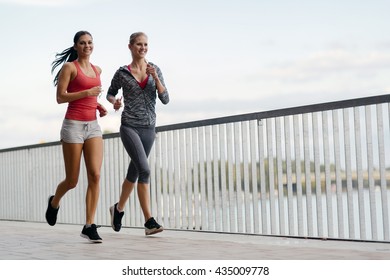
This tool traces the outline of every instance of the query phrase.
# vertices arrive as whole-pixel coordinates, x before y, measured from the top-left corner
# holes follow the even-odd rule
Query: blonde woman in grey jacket
[[[124,102],[124,108],[121,117],[120,135],[123,144],[131,159],[128,169],[126,177],[123,182],[119,201],[110,207],[111,223],[113,230],[119,232],[122,225],[121,221],[123,217],[125,205],[129,197],[135,186],[137,186],[137,193],[144,216],[145,220],[145,234],[149,235],[161,232],[164,228],[153,218],[150,208],[149,184],[150,176],[150,168],[148,164],[148,157],[155,139],[155,131],[156,115],[155,108],[157,96],[163,104],[169,103],[169,95],[160,68],[156,65],[147,61],[145,57],[148,50],[148,39],[146,34],[142,32],[132,33],[128,46],[132,56],[132,60],[130,64],[120,67],[114,75],[107,93],[107,100],[112,103],[115,110],[119,110]],[[120,88],[122,91],[123,100],[116,97]]]

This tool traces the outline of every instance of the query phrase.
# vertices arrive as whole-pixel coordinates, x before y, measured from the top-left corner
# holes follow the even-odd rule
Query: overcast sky
[[[145,31],[149,38],[149,51],[147,58],[162,69],[171,100],[168,105],[157,104],[157,125],[161,125],[333,101],[390,93],[390,36],[388,30],[390,26],[390,0],[329,0],[325,1],[307,0],[242,0],[238,1],[222,0],[199,0],[193,1],[173,0],[125,1],[105,0],[0,0],[0,113],[1,149],[59,140],[59,131],[68,104],[58,105],[50,71],[55,54],[71,46],[74,34],[81,29],[92,33],[96,45],[90,61],[103,69],[102,77],[103,89],[107,90],[114,72],[122,65],[128,64],[131,58],[127,45],[130,34],[137,31]],[[104,131],[118,132],[120,123],[120,112],[115,112],[103,96],[100,100],[109,110],[109,115],[99,120]]]

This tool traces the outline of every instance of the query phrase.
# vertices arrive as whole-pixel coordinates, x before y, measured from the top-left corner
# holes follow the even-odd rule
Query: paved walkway
[[[146,237],[143,229],[123,228],[118,234],[108,227],[102,227],[98,230],[104,242],[100,244],[93,244],[79,236],[82,227],[78,225],[69,225],[61,224],[51,227],[44,223],[0,221],[0,260],[7,260],[336,260],[390,260],[390,243],[357,242],[347,241],[319,240],[245,235],[179,231],[166,230],[160,234]]]

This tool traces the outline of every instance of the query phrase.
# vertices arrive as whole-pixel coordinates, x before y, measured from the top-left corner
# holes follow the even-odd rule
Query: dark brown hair
[[[56,54],[56,59],[52,62],[52,66],[51,73],[53,74],[55,70],[58,66],[63,64],[66,62],[70,62],[76,60],[78,57],[77,52],[74,48],[81,36],[86,35],[93,36],[87,31],[78,31],[74,36],[73,43],[74,41],[74,45],[68,48],[61,52]],[[53,81],[54,85],[58,85],[58,79],[60,71],[58,71]]]

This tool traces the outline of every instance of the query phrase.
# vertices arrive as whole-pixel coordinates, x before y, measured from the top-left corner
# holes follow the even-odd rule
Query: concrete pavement
[[[180,231],[166,230],[160,234],[146,237],[143,229],[133,228],[123,228],[120,233],[115,232],[109,227],[102,227],[98,229],[99,235],[104,239],[102,244],[93,244],[79,236],[82,226],[78,225],[58,224],[53,227],[43,223],[0,221],[0,260],[7,260],[336,260],[390,260],[390,243],[361,242],[305,239],[249,235]]]

